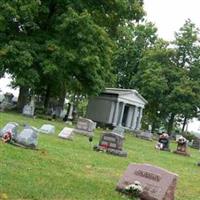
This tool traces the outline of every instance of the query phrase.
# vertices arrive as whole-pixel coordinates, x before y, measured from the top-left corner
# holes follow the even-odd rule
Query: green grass
[[[161,167],[178,174],[179,176],[176,193],[176,200],[200,200],[200,168],[195,165],[200,159],[200,152],[190,148],[191,157],[185,157],[167,152],[155,151],[153,142],[138,139],[128,134],[126,135],[126,139],[124,144],[124,148],[128,153],[128,158],[123,158],[93,151],[86,136],[75,135],[74,141],[68,141],[58,138],[57,135],[62,128],[66,125],[61,122],[51,122],[39,119],[33,119],[24,117],[16,114],[0,113],[0,128],[10,121],[14,121],[21,124],[28,123],[39,128],[44,123],[53,123],[56,127],[56,135],[49,135],[41,134],[39,137],[39,151],[24,149],[0,142],[0,196],[3,194],[12,200],[18,199],[51,200],[116,200],[129,199],[115,191],[116,184],[129,163],[148,163]],[[93,144],[97,144],[102,131],[96,130]],[[172,144],[170,149],[175,149],[176,145]]]

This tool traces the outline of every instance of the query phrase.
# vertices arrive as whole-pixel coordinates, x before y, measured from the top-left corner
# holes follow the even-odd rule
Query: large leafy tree
[[[136,87],[135,82],[135,76],[140,68],[140,64],[146,50],[151,47],[154,43],[157,37],[156,34],[156,29],[153,24],[149,23],[136,24],[131,22],[130,23],[126,23],[118,28],[118,39],[117,43],[118,45],[118,49],[115,54],[114,64],[116,68],[117,78],[117,85],[118,87],[127,88],[134,88]]]
[[[187,120],[197,116],[198,112],[198,109],[200,102],[199,90],[200,86],[200,79],[198,75],[200,70],[200,50],[199,35],[199,31],[195,24],[190,21],[192,20],[186,20],[185,24],[180,28],[179,32],[176,33],[174,42],[176,54],[174,61],[175,61],[176,66],[183,69],[186,76],[182,78],[179,86],[177,87],[174,95],[176,96],[177,108],[178,108],[177,112],[183,119],[184,117],[182,132],[184,130]]]
[[[19,0],[13,1],[2,0],[0,7],[0,37],[1,47],[0,51],[1,63],[1,69],[6,70],[13,75],[16,86],[20,86],[19,109],[24,105],[28,91],[44,94],[46,107],[51,96],[58,97],[62,103],[67,89],[75,89],[89,95],[97,93],[107,84],[112,80],[111,67],[111,63],[113,47],[113,40],[117,26],[125,20],[138,20],[143,16],[142,1],[138,0],[118,1],[88,1],[80,0],[76,1],[64,0],[47,0],[43,1],[37,0]]]

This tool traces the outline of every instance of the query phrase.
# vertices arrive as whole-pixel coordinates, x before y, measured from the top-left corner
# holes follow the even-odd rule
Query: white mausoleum
[[[105,88],[107,89],[103,92],[97,97],[95,97],[91,98],[88,104],[87,113],[87,118],[91,119],[96,122],[108,125],[115,127],[116,126],[121,126],[127,129],[134,130],[139,130],[141,126],[142,113],[144,108],[147,101],[135,90],[130,89],[110,88]]]

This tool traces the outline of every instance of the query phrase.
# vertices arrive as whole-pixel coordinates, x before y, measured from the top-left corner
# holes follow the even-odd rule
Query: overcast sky
[[[174,32],[179,30],[179,29],[184,23],[186,19],[190,18],[192,22],[196,24],[199,28],[200,26],[200,0],[144,0],[144,9],[146,10],[147,14],[147,19],[155,24],[158,29],[158,32],[159,36],[166,40],[173,40],[174,38]]]
[[[158,29],[158,32],[159,36],[166,40],[173,40],[174,36],[174,32],[179,30],[179,28],[183,25],[185,20],[189,18],[199,27],[200,27],[200,0],[144,0],[144,8],[146,11],[147,15],[147,19],[155,24]],[[10,83],[9,82],[8,78],[3,78],[5,79],[0,79],[0,89],[4,92],[8,91],[12,93],[12,90],[6,86]],[[17,92],[14,93],[17,94]]]

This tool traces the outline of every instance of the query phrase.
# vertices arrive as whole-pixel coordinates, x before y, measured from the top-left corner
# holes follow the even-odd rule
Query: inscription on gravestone
[[[143,191],[140,198],[143,200],[174,200],[174,195],[176,187],[177,175],[161,168],[146,164],[130,164],[122,177],[119,181],[116,189],[121,192],[124,192],[127,186],[132,184],[136,181],[140,182],[143,189]]]
[[[96,123],[89,119],[83,118],[79,118],[76,126],[75,132],[88,136],[93,136],[93,132],[96,127]]]
[[[124,137],[115,133],[111,132],[109,133],[104,133],[99,142],[99,145],[96,145],[94,148],[94,150],[100,151],[104,151],[108,153],[116,155],[125,157],[127,156],[127,152],[123,151],[123,143]]]

